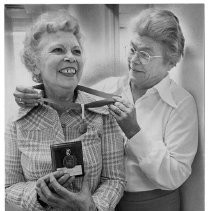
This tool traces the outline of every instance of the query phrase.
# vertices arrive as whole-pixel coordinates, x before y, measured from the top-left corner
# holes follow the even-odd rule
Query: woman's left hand
[[[52,192],[46,184],[45,181],[40,181],[38,187],[37,186],[37,191],[39,195],[41,200],[46,203],[50,206],[57,208],[64,209],[68,209],[74,211],[95,211],[96,207],[94,203],[89,189],[88,182],[88,177],[86,174],[83,180],[81,191],[76,193],[70,191],[65,188],[61,185],[60,185],[52,173],[50,176],[50,184],[54,191]]]
[[[112,97],[117,101],[113,104],[115,105],[109,105],[110,113],[114,116],[122,130],[129,139],[133,137],[134,135],[140,131],[140,127],[137,122],[136,115],[136,110],[134,106],[130,103],[127,101],[126,101],[119,97]]]

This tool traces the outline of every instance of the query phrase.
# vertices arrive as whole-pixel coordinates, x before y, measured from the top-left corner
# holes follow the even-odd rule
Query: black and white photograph
[[[74,142],[70,142],[59,144],[50,145],[51,151],[52,167],[53,171],[55,171],[59,169],[64,168],[65,171],[66,169],[66,173],[70,174],[70,176],[84,176],[84,166],[83,162],[82,145],[81,141],[78,141]]]
[[[205,58],[205,25],[206,3],[153,3],[147,2],[110,4],[56,4],[4,4],[4,84],[4,108],[4,145],[5,189],[3,195],[6,211],[36,211],[40,210],[65,211],[205,211]]]

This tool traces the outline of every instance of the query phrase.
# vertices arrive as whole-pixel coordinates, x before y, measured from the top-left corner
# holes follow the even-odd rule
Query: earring
[[[33,81],[39,83],[43,83],[42,79],[41,74],[35,75],[37,74],[33,74],[32,79]]]

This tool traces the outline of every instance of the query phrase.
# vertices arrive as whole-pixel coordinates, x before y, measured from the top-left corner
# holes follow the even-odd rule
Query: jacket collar
[[[96,101],[99,98],[94,98],[88,94],[81,91],[78,91],[78,95],[75,101],[76,103],[85,104]],[[89,110],[96,113],[107,115],[109,114],[108,108],[105,106],[102,107],[90,108],[87,109]]]
[[[157,91],[159,94],[162,100],[166,102],[169,105],[174,108],[178,107],[177,106],[177,105],[172,95],[171,88],[170,90],[171,81],[169,77],[169,75],[166,76],[166,77],[153,87],[153,89]]]
[[[12,117],[13,121],[16,121],[22,118],[27,115],[30,111],[32,111],[35,107],[30,108],[26,108],[20,107],[13,117],[13,119]]]

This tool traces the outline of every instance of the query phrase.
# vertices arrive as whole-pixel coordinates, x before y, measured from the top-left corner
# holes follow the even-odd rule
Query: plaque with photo
[[[63,169],[72,176],[84,176],[84,166],[83,162],[82,145],[81,141],[76,141],[78,142],[70,142],[58,144],[50,145],[51,150],[52,166],[52,170],[55,171],[59,169]]]

